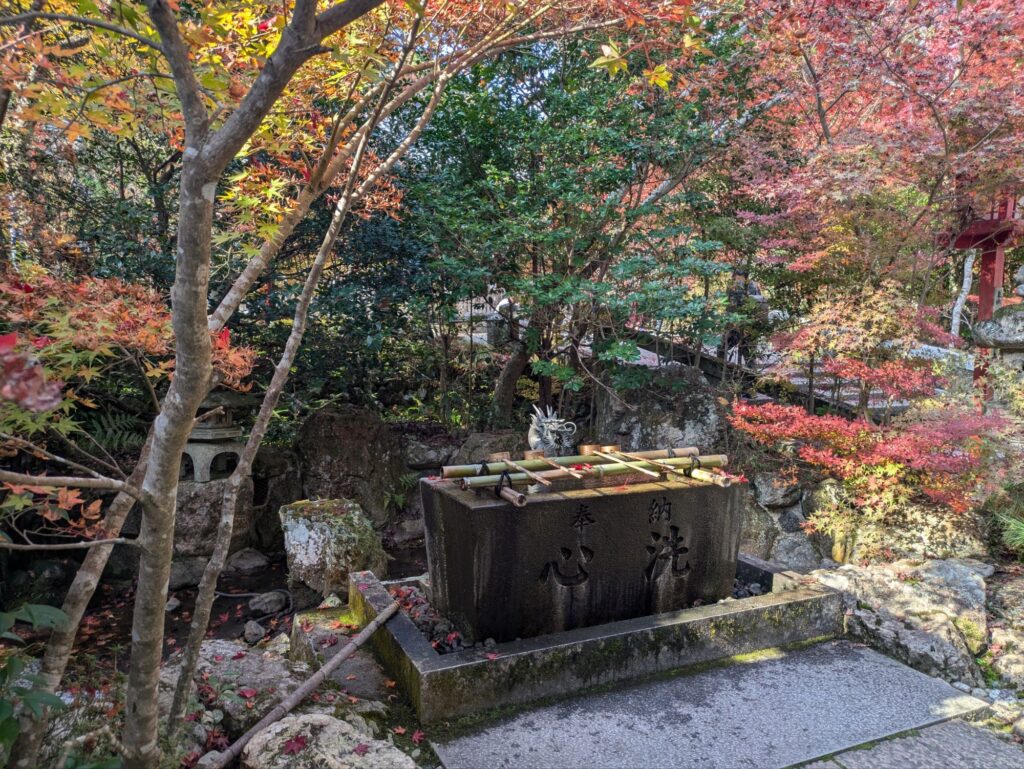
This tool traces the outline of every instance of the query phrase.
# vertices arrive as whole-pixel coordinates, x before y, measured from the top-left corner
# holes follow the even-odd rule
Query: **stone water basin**
[[[461,489],[451,482],[425,480],[421,482],[431,606],[450,620],[469,644],[486,639],[505,642],[682,609],[697,603],[710,604],[731,595],[738,553],[745,483],[725,487],[685,480],[599,486],[528,494],[526,507],[518,508],[488,490],[478,493]]]

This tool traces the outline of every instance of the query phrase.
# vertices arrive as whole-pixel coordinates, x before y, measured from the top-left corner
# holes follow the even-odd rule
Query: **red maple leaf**
[[[369,752],[370,746],[365,743],[358,743],[353,749],[353,753],[361,756],[365,755]]]
[[[404,735],[408,730],[403,726],[395,726],[392,731],[397,735]]]
[[[238,694],[243,697],[247,699],[252,698],[256,696],[258,692],[254,689],[250,687],[243,687],[238,690]]]
[[[416,729],[411,736],[412,742],[417,745],[426,737],[425,733],[419,729]]]
[[[485,655],[487,659],[492,661],[497,659],[500,656],[496,653],[491,652],[493,653],[488,653]]]
[[[286,741],[282,753],[285,755],[295,755],[304,750],[307,745],[308,739],[303,735],[298,735]]]
[[[238,660],[243,658],[246,656],[246,652],[242,651],[239,651],[230,658],[233,660]]]

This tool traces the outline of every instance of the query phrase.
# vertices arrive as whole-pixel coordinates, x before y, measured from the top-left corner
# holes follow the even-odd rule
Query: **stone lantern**
[[[192,431],[184,451],[191,462],[191,473],[183,462],[181,480],[203,483],[229,475],[237,465],[245,445],[242,436],[242,428],[234,423],[231,407],[250,405],[251,397],[228,391],[211,392],[200,406],[199,416],[219,408],[217,412],[199,422]]]

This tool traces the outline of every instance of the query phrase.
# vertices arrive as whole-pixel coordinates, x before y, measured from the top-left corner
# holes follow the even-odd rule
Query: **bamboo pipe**
[[[728,456],[719,454],[694,457],[690,456],[667,458],[661,463],[684,470],[702,467],[725,467],[728,463]],[[588,472],[588,476],[597,478],[638,472],[635,466],[642,463],[611,462],[594,465]],[[471,489],[497,485],[503,476],[497,475],[462,477],[459,483],[463,489]],[[507,480],[516,485],[528,484],[533,482],[525,473],[510,473]],[[548,478],[557,479],[567,477],[564,469],[542,471],[538,474]],[[656,465],[645,463],[648,469],[657,469]]]
[[[611,461],[591,454],[575,455],[576,456],[526,459],[517,462],[523,467],[532,471],[543,470],[551,467],[552,463],[571,469],[566,472],[572,473],[572,466],[582,464],[602,465],[611,463]],[[662,449],[639,452],[635,452],[633,456],[649,459],[666,459],[691,457],[700,454],[696,447],[681,447],[683,448]],[[442,468],[442,478],[447,479],[478,475],[482,464],[478,464],[446,466]],[[517,469],[506,464],[504,460],[487,461],[488,469],[499,474],[503,471],[511,471]]]
[[[526,503],[526,498],[524,494],[502,484],[499,479],[497,495],[519,508],[525,507]],[[487,464],[500,462],[509,464],[515,467],[515,463],[512,462],[510,452],[496,452],[488,455],[486,459]],[[545,483],[551,483],[546,480]]]
[[[515,490],[508,486],[503,486],[499,493],[500,497],[510,502],[514,506],[518,508],[522,508],[526,506],[526,495]]]
[[[562,469],[574,478],[579,479],[583,479],[585,475],[568,467],[562,468],[558,463],[549,458],[545,457],[542,451],[532,450],[524,453],[524,460],[535,460],[540,461],[549,467],[557,469]]]
[[[654,465],[664,472],[671,473],[679,477],[688,477],[685,471],[667,464],[662,461],[651,459],[647,459],[649,463]],[[618,453],[627,458],[634,461],[644,461],[636,454],[618,451]]]
[[[660,478],[662,473],[647,469],[639,465],[656,464],[633,460],[632,462],[626,460],[630,459],[622,456],[614,456],[600,451],[595,453],[601,457],[617,462],[633,466],[636,471],[653,478]]]
[[[732,479],[726,476],[718,475],[699,468],[695,468],[689,473],[693,479],[707,482],[725,488],[731,487]]]

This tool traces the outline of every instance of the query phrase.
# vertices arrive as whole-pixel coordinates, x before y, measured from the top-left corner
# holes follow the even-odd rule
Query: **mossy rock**
[[[348,574],[353,571],[370,570],[379,577],[386,576],[387,557],[371,522],[357,503],[346,499],[299,501],[281,507],[279,511],[285,543],[290,580],[303,583],[325,596],[333,593],[346,594]]]

